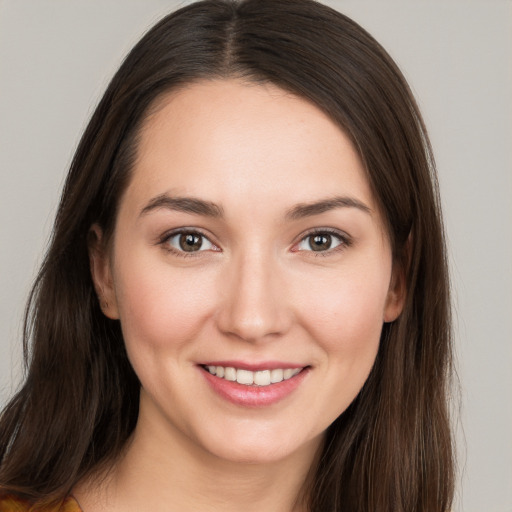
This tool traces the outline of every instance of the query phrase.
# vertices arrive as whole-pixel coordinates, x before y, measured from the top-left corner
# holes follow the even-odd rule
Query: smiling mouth
[[[231,367],[205,365],[202,367],[212,375],[225,380],[248,386],[264,387],[279,383],[290,379],[300,373],[305,368],[289,368],[266,370],[253,371]]]

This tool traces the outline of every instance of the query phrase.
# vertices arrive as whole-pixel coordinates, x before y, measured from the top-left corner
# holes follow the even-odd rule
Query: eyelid
[[[202,253],[211,251],[213,247],[214,252],[220,252],[220,247],[210,239],[212,238],[204,233],[201,229],[193,227],[182,227],[173,229],[166,232],[159,237],[157,244],[163,246],[165,250],[181,257],[197,257]],[[169,240],[176,236],[186,234],[197,235],[208,241],[211,247],[207,249],[201,249],[197,251],[190,251],[190,252],[181,250],[169,244]]]
[[[194,227],[180,227],[168,231],[162,234],[157,241],[157,245],[164,246],[164,249],[176,255],[184,257],[195,257],[200,256],[200,253],[209,252],[213,247],[213,252],[222,252],[219,246],[211,240],[211,236],[207,235],[202,229]],[[352,237],[345,232],[335,228],[325,227],[312,228],[301,234],[299,239],[292,244],[291,252],[300,252],[311,253],[315,256],[326,256],[344,249],[353,243]],[[193,234],[198,235],[205,239],[211,244],[211,248],[188,252],[175,248],[168,243],[172,237],[183,234]],[[298,249],[298,245],[303,242],[309,237],[322,234],[328,234],[338,239],[340,243],[333,248],[328,249],[324,251],[316,251],[304,249]]]
[[[292,245],[292,252],[302,252],[313,253],[314,256],[326,256],[328,255],[344,249],[352,244],[353,240],[347,233],[334,228],[324,227],[319,228],[313,228],[301,234],[299,240]],[[340,243],[336,247],[328,249],[324,251],[317,251],[301,249],[297,249],[298,245],[310,237],[321,234],[328,234],[339,239]]]

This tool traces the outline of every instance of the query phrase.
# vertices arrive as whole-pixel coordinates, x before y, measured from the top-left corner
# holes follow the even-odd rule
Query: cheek
[[[308,293],[303,295],[302,309],[305,314],[302,315],[306,328],[331,359],[341,357],[346,365],[361,358],[374,358],[378,347],[383,323],[383,316],[388,290],[390,274],[388,267],[381,265],[363,265],[353,268],[348,272],[331,273],[324,279],[317,279],[307,283]]]
[[[374,364],[378,352],[383,323],[383,311],[387,294],[387,284],[386,273],[366,271],[347,274],[340,274],[338,278],[309,284],[309,291],[303,304],[303,325],[320,350],[318,366],[327,370],[322,375],[321,388],[325,391],[316,396],[318,410],[326,425],[331,424],[353,401],[365,383]]]
[[[192,272],[150,263],[146,264],[140,259],[134,264],[119,265],[119,271],[116,280],[116,292],[122,328],[128,350],[132,347],[136,349],[140,347],[154,351],[179,349],[193,339],[211,310],[214,293],[209,284],[211,280],[200,271]]]

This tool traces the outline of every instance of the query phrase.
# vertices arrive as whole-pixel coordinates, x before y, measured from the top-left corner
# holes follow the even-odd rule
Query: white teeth
[[[240,369],[238,369],[236,373],[237,376],[236,379],[239,384],[250,385],[252,385],[254,381],[254,372],[249,371]]]
[[[292,376],[293,372],[293,370],[291,369],[285,369],[283,373],[283,378],[284,380],[288,379]]]
[[[265,370],[263,371],[258,371],[254,373],[254,384],[260,386],[266,386],[270,384],[271,383],[270,370]]]
[[[247,385],[266,386],[290,379],[299,373],[303,368],[295,368],[264,370],[254,372],[242,369],[237,369],[233,367],[211,366],[210,365],[205,367],[211,374],[229,381],[235,381],[240,384]]]
[[[229,381],[236,381],[237,372],[235,368],[231,367],[227,367],[224,371],[224,378]]]
[[[271,383],[277,383],[282,381],[283,379],[283,373],[284,373],[282,369],[272,369],[270,373],[270,377]]]

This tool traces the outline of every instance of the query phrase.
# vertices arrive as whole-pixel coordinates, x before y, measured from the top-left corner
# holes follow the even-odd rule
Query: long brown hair
[[[386,220],[395,262],[405,269],[408,294],[403,312],[395,322],[384,325],[379,352],[371,374],[353,404],[328,428],[325,445],[308,493],[310,511],[446,512],[451,504],[453,489],[453,456],[447,407],[451,369],[451,344],[449,290],[443,233],[433,155],[419,110],[403,76],[387,53],[366,31],[345,16],[312,0],[206,0],[183,8],[163,19],[134,47],[111,82],[84,133],[72,163],[63,192],[48,252],[34,286],[26,311],[24,344],[27,372],[25,383],[1,414],[0,427],[0,491],[18,493],[40,504],[65,497],[82,477],[116,460],[136,425],[140,384],[127,358],[119,323],[102,315],[90,276],[86,237],[92,224],[99,223],[107,237],[112,233],[120,198],[129,180],[136,153],[139,128],[151,104],[163,93],[198,80],[233,77],[259,82],[271,82],[308,100],[326,112],[351,138],[364,163],[371,186]]]

